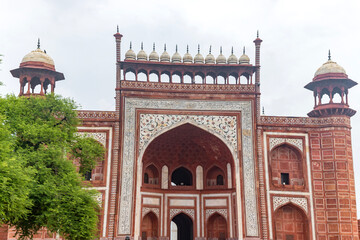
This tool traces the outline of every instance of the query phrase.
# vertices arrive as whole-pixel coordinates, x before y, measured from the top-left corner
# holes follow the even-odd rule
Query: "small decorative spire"
[[[176,43],[176,52],[178,52],[178,45]]]
[[[262,107],[262,114],[264,115],[265,114],[264,107]]]
[[[187,53],[189,53],[189,46],[187,44]]]
[[[119,33],[119,25],[117,25],[117,33]]]
[[[200,54],[200,45],[198,43],[198,54]]]
[[[220,48],[220,54],[222,54],[222,45]]]
[[[38,38],[37,48],[40,49],[40,39]]]
[[[130,49],[132,49],[132,42],[130,40]]]
[[[155,51],[155,43],[153,43],[153,51]]]
[[[143,50],[143,42],[141,42],[141,50]]]
[[[257,30],[257,38],[259,38],[259,30]]]
[[[233,56],[233,47],[232,45],[231,53]]]
[[[211,46],[210,44],[209,50],[209,54],[211,54]]]
[[[166,44],[164,44],[164,51],[166,51]]]
[[[243,48],[243,54],[245,54],[245,45]]]
[[[331,53],[329,48],[328,55],[328,59],[330,62],[331,58]]]

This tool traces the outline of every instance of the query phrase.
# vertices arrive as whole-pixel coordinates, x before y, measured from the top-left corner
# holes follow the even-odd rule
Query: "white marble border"
[[[135,150],[135,140],[136,118],[136,109],[163,109],[184,110],[195,111],[193,110],[214,111],[236,111],[241,112],[242,142],[242,159],[243,165],[245,209],[246,231],[246,236],[258,236],[259,231],[255,182],[253,134],[252,106],[250,101],[211,101],[189,100],[174,100],[152,99],[125,98],[123,145],[122,166],[121,192],[119,214],[119,235],[130,234],[131,229],[133,202],[133,192],[128,190],[134,188],[134,183],[133,179],[135,159],[134,160]],[[241,207],[240,197],[240,186],[237,186],[238,212]],[[238,236],[242,237],[242,227],[239,228]],[[239,227],[243,224],[239,222]],[[239,171],[238,167],[235,171]],[[241,212],[237,213],[241,216]]]
[[[274,235],[272,225],[273,225],[272,220],[272,214],[270,193],[275,193],[281,195],[305,195],[303,196],[309,195],[310,211],[311,220],[312,228],[312,235],[313,239],[316,239],[315,232],[315,223],[313,203],[313,196],[311,180],[311,174],[310,155],[309,142],[309,138],[307,133],[295,133],[273,132],[264,132],[263,137],[264,150],[265,172],[267,199],[268,214],[269,234],[270,240],[274,239]],[[305,151],[303,154],[305,154],[306,158],[307,171],[309,188],[309,192],[283,191],[285,192],[279,191],[272,191],[270,190],[268,158],[268,151],[269,147],[267,145],[267,135],[284,135],[284,139],[287,136],[293,136],[304,137]]]
[[[107,164],[106,187],[92,187],[92,189],[103,190],[105,190],[105,194],[104,215],[104,222],[103,226],[102,235],[104,237],[106,237],[106,231],[108,214],[109,196],[109,187],[110,183],[112,155],[111,156],[112,148],[112,137],[113,139],[112,131],[112,127],[83,127],[81,126],[77,128],[82,131],[86,132],[86,130],[108,130],[109,138],[108,156],[107,163]],[[93,137],[95,135],[91,135],[91,131],[89,137]],[[102,144],[105,144],[104,148],[105,146],[106,148],[106,143],[102,142]]]

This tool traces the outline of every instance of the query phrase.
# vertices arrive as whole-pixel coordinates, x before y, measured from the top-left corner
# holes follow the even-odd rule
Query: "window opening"
[[[289,185],[290,183],[289,177],[289,173],[281,173],[281,181],[282,185]]]

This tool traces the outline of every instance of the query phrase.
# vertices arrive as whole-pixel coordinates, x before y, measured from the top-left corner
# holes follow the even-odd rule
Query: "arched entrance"
[[[141,208],[155,208],[164,209],[164,214],[158,214],[165,219],[159,219],[159,236],[169,238],[173,240],[183,240],[199,238],[202,232],[206,235],[206,225],[200,222],[202,218],[194,214],[201,211],[199,206],[204,206],[204,212],[209,208],[220,207],[233,216],[237,215],[237,208],[232,201],[224,200],[229,198],[229,192],[235,197],[236,192],[234,159],[228,145],[221,139],[210,132],[189,123],[185,123],[163,133],[152,140],[140,156],[142,161],[142,173],[139,178],[141,203]],[[217,238],[223,239],[236,237],[236,228],[231,224],[237,221],[236,217],[229,224],[221,215],[218,220],[214,220],[213,226],[219,224],[226,230],[218,229]],[[159,181],[157,189],[150,182],[152,175],[149,166],[153,166],[154,169],[160,170]],[[195,213],[189,218],[184,211],[188,208]],[[177,213],[166,211],[170,209],[176,209]],[[184,213],[176,216],[178,212]],[[210,195],[216,192],[215,196]]]
[[[180,213],[173,218],[170,227],[171,225],[171,235],[170,240],[193,240],[193,222],[191,218],[185,214],[184,213]]]
[[[275,224],[274,229],[275,227],[275,239],[290,240],[308,240],[309,236],[308,223],[306,215],[297,207],[290,204],[286,204],[288,205],[283,206],[276,211],[274,220]]]
[[[158,220],[156,216],[153,212],[148,212],[144,217],[142,221],[141,230],[141,240],[147,240],[149,237],[153,239],[158,237]]]
[[[227,223],[224,217],[217,213],[215,213],[208,219],[207,228],[207,238],[210,239],[216,239],[223,240],[227,239]]]

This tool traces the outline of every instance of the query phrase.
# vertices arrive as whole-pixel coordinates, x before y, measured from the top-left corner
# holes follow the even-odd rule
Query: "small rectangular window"
[[[88,171],[84,174],[85,180],[91,181],[89,180],[92,180],[92,171]]]
[[[281,184],[284,185],[288,185],[290,184],[289,173],[281,173]]]

